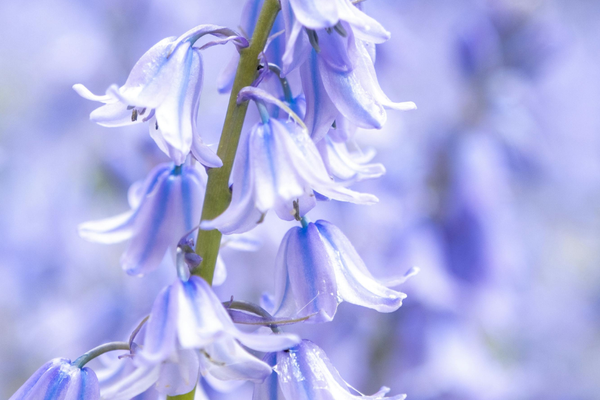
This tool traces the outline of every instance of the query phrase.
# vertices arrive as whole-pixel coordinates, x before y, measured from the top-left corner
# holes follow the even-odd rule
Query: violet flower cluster
[[[138,60],[123,86],[111,85],[104,95],[95,95],[80,83],[72,86],[83,98],[104,103],[90,114],[90,120],[108,128],[148,122],[150,138],[172,161],[156,166],[146,178],[132,185],[128,192],[129,211],[103,220],[81,223],[79,233],[85,240],[106,244],[129,241],[120,263],[126,274],[140,276],[161,268],[176,270],[177,278],[159,293],[147,316],[132,333],[128,341],[102,345],[74,361],[55,359],[44,365],[12,396],[11,400],[56,399],[97,399],[128,400],[140,395],[176,396],[201,391],[200,380],[212,385],[235,385],[236,380],[255,382],[254,399],[384,398],[389,390],[385,387],[372,396],[364,396],[347,385],[319,346],[281,330],[281,326],[297,323],[323,323],[333,320],[341,301],[387,313],[398,310],[406,294],[390,289],[418,271],[415,267],[399,278],[383,282],[374,277],[343,232],[327,220],[310,221],[308,215],[321,201],[332,200],[366,205],[378,203],[377,196],[348,189],[355,182],[380,176],[386,171],[382,165],[370,163],[370,157],[350,151],[346,144],[354,138],[357,128],[379,129],[386,123],[386,109],[407,110],[416,108],[412,102],[392,102],[381,89],[374,68],[376,44],[389,40],[389,33],[350,0],[248,0],[242,20],[247,32],[238,33],[229,28],[202,24],[177,37],[162,39]],[[262,223],[270,209],[282,220],[298,223],[284,235],[275,262],[275,286],[261,306],[232,299],[222,304],[210,285],[224,282],[226,274],[222,260],[211,266],[200,255],[204,245],[201,231],[197,243],[189,236],[197,230],[216,230],[226,235],[246,233]],[[202,53],[213,45],[232,43],[238,52],[231,63],[239,65],[235,78],[226,67],[221,86],[224,91],[244,73],[243,58],[257,38],[243,35],[267,29],[273,34],[250,65],[255,76],[250,85],[230,94],[238,106],[250,101],[256,104],[260,118],[250,129],[242,130],[233,164],[204,143],[198,115],[203,78]],[[200,221],[204,208],[211,206],[211,180],[218,168],[233,168],[227,183],[232,197],[220,215]],[[281,9],[285,41],[285,52],[269,50],[269,45],[281,34],[272,26],[257,26],[269,18],[254,18],[249,12],[260,9],[267,13],[274,4]],[[95,371],[85,366],[89,361],[113,349],[126,352]],[[235,323],[269,327],[272,332],[241,330]],[[287,77],[299,78],[303,92],[295,96]],[[268,91],[266,84],[274,78],[282,85],[281,91]],[[216,280],[205,280],[204,270],[213,269]],[[234,243],[244,238],[227,236],[222,243]],[[200,39],[209,34],[217,39],[200,45]],[[404,394],[388,398],[400,400]],[[265,353],[261,360],[255,352]]]

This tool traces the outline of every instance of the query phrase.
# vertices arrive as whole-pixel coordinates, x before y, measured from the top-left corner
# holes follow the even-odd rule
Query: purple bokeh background
[[[409,296],[398,311],[388,315],[342,303],[333,323],[288,328],[314,341],[325,350],[346,381],[366,395],[385,385],[414,399],[596,399],[600,390],[600,145],[600,5],[598,1],[538,0],[367,0],[364,8],[392,32],[392,40],[378,47],[376,68],[382,88],[395,101],[413,100],[420,109],[410,113],[388,112],[388,124],[380,131],[362,131],[357,138],[361,146],[377,150],[375,160],[387,166],[386,176],[354,186],[379,196],[381,202],[373,207],[323,202],[309,217],[326,219],[343,229],[376,277],[397,276],[416,265],[422,272],[400,288]],[[243,0],[92,0],[8,0],[0,3],[0,342],[0,398],[8,398],[43,362],[58,356],[73,358],[104,341],[122,340],[149,310],[156,294],[175,277],[166,267],[139,279],[126,276],[118,265],[125,244],[106,246],[86,242],[77,236],[77,224],[126,211],[126,189],[166,157],[156,149],[144,126],[109,129],[94,125],[87,117],[96,105],[80,98],[70,87],[81,82],[98,94],[112,83],[122,84],[135,61],[154,43],[205,22],[237,27]],[[216,292],[225,300],[232,296],[257,302],[264,291],[272,291],[274,259],[281,237],[291,225],[271,215],[252,234],[264,243],[255,254],[224,250],[229,278]],[[204,52],[205,82],[198,121],[207,143],[217,143],[229,96],[216,93],[217,78],[235,50],[215,46]],[[250,396],[251,384],[232,394],[210,394],[214,398]]]

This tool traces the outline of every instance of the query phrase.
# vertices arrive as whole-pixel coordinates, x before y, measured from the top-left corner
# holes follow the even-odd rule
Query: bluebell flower
[[[232,173],[232,201],[227,210],[214,220],[201,222],[201,229],[218,229],[224,233],[240,233],[250,230],[260,222],[267,211],[274,209],[279,217],[285,220],[293,220],[296,211],[303,215],[315,206],[316,201],[313,191],[332,199],[370,205],[378,200],[375,196],[352,191],[331,179],[316,146],[302,127],[291,121],[273,119],[266,116],[264,121],[256,124],[249,133],[241,136]],[[277,104],[296,117],[289,108],[260,89],[246,88],[240,94]],[[299,209],[295,210],[294,201]]]
[[[319,141],[328,131],[335,120],[344,118],[357,127],[372,129],[381,129],[387,120],[386,108],[401,110],[411,110],[417,108],[413,102],[394,102],[389,99],[379,85],[368,43],[355,39],[350,31],[342,43],[331,43],[329,47],[337,47],[339,52],[329,59],[325,57],[326,49],[318,53],[311,48],[307,58],[300,67],[302,85],[306,99],[306,111],[305,122],[314,141]],[[327,43],[336,41],[335,33],[328,33],[324,31],[317,33],[320,42],[323,47]],[[339,60],[339,54],[344,54],[347,61],[341,62],[347,68],[343,68],[330,60]],[[344,52],[342,45],[347,46]]]
[[[330,399],[341,400],[356,400],[365,399],[376,400],[381,399],[402,400],[407,396],[403,394],[390,397],[384,397],[389,392],[389,388],[383,387],[375,394],[368,396],[363,395],[355,390],[356,394],[352,394],[351,387],[343,379],[328,358],[324,351],[311,341],[303,340],[300,344],[287,350],[269,354],[265,357],[265,361],[274,367],[274,373],[262,383],[255,385],[253,400],[326,400]]]
[[[46,363],[33,374],[17,391],[9,400],[78,400],[82,399],[89,400],[96,400],[100,398],[100,393],[98,380],[94,372],[90,369],[86,367],[82,368],[72,365],[70,360],[62,358],[56,358]]]
[[[114,127],[149,121],[149,133],[162,151],[170,157],[178,165],[183,164],[190,151],[197,160],[208,167],[220,167],[223,162],[203,143],[198,131],[196,122],[202,82],[203,67],[199,48],[192,47],[197,39],[209,33],[223,39],[218,44],[233,41],[239,47],[247,46],[247,41],[228,28],[212,25],[199,25],[178,38],[171,37],[161,40],[143,55],[134,66],[125,84],[120,87],[113,85],[108,88],[105,95],[98,96],[93,94],[80,83],[73,86],[77,93],[87,99],[104,103],[105,105],[93,111],[90,116],[91,120],[103,126]]]
[[[375,21],[363,13],[348,0],[336,0],[317,2],[310,1],[306,3],[294,0],[283,1],[282,5],[287,37],[286,51],[283,57],[283,74],[287,74],[299,66],[306,103],[306,111],[305,122],[314,141],[318,142],[327,132],[336,119],[346,118],[358,127],[381,129],[387,117],[384,107],[402,110],[414,109],[415,105],[411,102],[396,103],[391,101],[380,88],[374,68],[375,56],[374,43],[381,43],[389,38],[389,34]],[[315,15],[322,13],[327,15],[310,22],[308,9]],[[346,17],[351,12],[356,18]]]
[[[169,358],[179,349],[200,349],[200,363],[202,370],[221,380],[244,380],[261,381],[270,374],[271,368],[265,363],[249,354],[240,344],[255,350],[268,352],[282,350],[300,342],[296,336],[288,334],[267,335],[243,332],[237,329],[225,309],[208,284],[203,279],[193,275],[188,280],[178,279],[159,294],[153,306],[146,328],[146,334],[137,362],[152,365],[159,363]]]
[[[122,268],[130,275],[143,274],[157,269],[169,249],[174,257],[179,239],[192,229],[200,218],[202,202],[205,188],[205,178],[197,169],[187,166],[174,166],[168,162],[155,167],[144,181],[133,184],[129,191],[130,211],[107,219],[83,223],[79,227],[79,235],[88,240],[106,244],[119,242],[130,239],[130,243],[121,259]]]
[[[363,261],[345,235],[334,225],[324,220],[320,220],[315,223],[309,223],[304,227],[294,227],[287,232],[282,241],[276,259],[276,279],[274,315],[278,317],[289,317],[294,318],[309,317],[308,322],[323,322],[332,320],[337,310],[338,304],[344,301],[376,310],[380,312],[392,312],[399,308],[406,294],[390,289],[371,275]],[[404,278],[388,283],[389,286],[395,286],[417,271],[412,270]]]

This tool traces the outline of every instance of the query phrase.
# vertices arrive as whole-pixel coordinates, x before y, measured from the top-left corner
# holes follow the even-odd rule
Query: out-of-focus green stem
[[[202,220],[212,220],[225,211],[231,200],[231,194],[229,188],[229,179],[247,109],[248,103],[237,104],[237,96],[241,89],[252,84],[256,76],[259,54],[263,51],[277,15],[280,9],[279,0],[265,0],[248,48],[242,50],[230,98],[226,116],[217,152],[223,163],[222,168],[209,169],[207,186],[202,215]],[[196,249],[196,253],[202,257],[202,262],[197,273],[211,285],[222,235],[218,230],[199,230]]]

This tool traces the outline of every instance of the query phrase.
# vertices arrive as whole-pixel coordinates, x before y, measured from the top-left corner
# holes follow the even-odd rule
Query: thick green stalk
[[[258,56],[263,51],[280,7],[279,0],[265,0],[261,12],[248,48],[242,50],[230,98],[226,116],[217,152],[223,163],[222,168],[209,169],[207,186],[202,215],[202,220],[212,220],[225,211],[231,200],[231,194],[229,188],[229,179],[247,109],[248,103],[237,104],[237,95],[242,88],[251,85],[255,79],[258,65]],[[212,282],[222,234],[217,230],[205,231],[199,230],[197,241],[196,252],[203,258],[197,273],[211,285]]]

